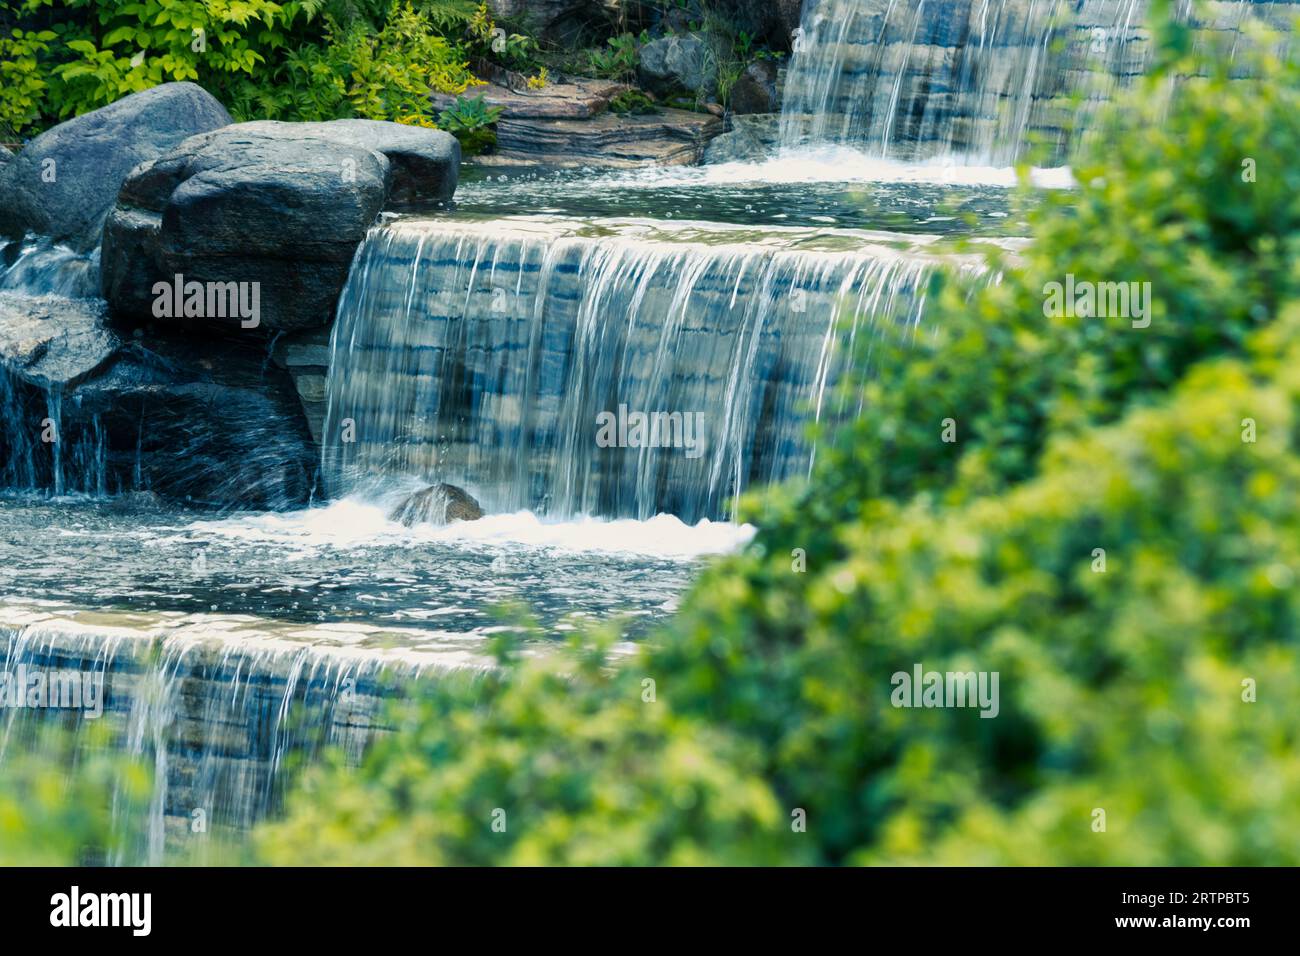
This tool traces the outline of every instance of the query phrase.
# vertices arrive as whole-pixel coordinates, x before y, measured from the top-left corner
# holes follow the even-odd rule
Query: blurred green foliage
[[[606,635],[543,659],[514,660],[473,686],[437,686],[355,770],[337,764],[309,773],[281,820],[259,831],[261,857],[273,863],[772,863],[1295,864],[1300,861],[1300,728],[1293,717],[1300,689],[1300,257],[1300,84],[1295,65],[1262,57],[1254,80],[1233,80],[1172,42],[1159,51],[1166,69],[1201,77],[1174,84],[1157,74],[1118,104],[1074,166],[1079,188],[1037,201],[1029,247],[994,261],[1002,280],[977,289],[951,280],[935,293],[924,334],[864,344],[873,371],[865,416],[834,437],[807,485],[766,491],[745,503],[760,530],[750,548],[709,568],[675,620],[629,659],[612,658]],[[1000,673],[1000,716],[982,720],[974,709],[894,709],[890,676],[920,662],[927,670]],[[1152,283],[1152,322],[1044,315],[1046,282],[1079,279]],[[957,441],[941,441],[944,418],[956,420]]]
[[[98,865],[110,862],[140,840],[145,806],[151,792],[151,777],[145,768],[122,754],[106,722],[69,727],[53,721],[16,732],[12,722],[6,732],[0,764],[0,866]]]

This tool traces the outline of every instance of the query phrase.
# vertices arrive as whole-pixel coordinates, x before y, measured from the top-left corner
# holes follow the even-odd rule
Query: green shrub
[[[41,117],[41,108],[49,83],[39,66],[40,57],[48,52],[50,42],[56,39],[56,33],[47,30],[29,31],[13,28],[8,36],[0,36],[0,136],[6,139],[19,134],[37,124]]]
[[[105,724],[95,723],[74,729],[52,725],[32,733],[10,727],[3,749],[3,771],[0,775],[0,866],[49,866],[100,865],[112,861],[116,853],[128,851],[142,839],[146,806],[152,787],[147,768],[112,753],[122,743]]]
[[[452,106],[442,111],[438,117],[438,127],[456,136],[465,152],[472,155],[491,149],[496,144],[496,133],[494,127],[502,112],[501,108],[487,105],[481,94],[474,98],[457,97]]]
[[[649,41],[649,34],[643,31],[640,37],[627,33],[606,39],[606,49],[592,49],[588,55],[587,72],[592,76],[624,82],[633,82],[640,62],[639,45]]]
[[[0,95],[0,121],[28,134],[55,120],[86,112],[165,81],[196,81],[225,103],[236,119],[321,120],[353,116],[433,126],[429,90],[457,95],[478,82],[469,71],[463,41],[474,7],[458,0],[431,0],[417,6],[410,2],[326,3],[321,0],[118,0],[90,4],[83,0],[22,0],[21,13],[31,17],[42,6],[59,6],[69,18],[51,30],[0,39],[6,83]]]

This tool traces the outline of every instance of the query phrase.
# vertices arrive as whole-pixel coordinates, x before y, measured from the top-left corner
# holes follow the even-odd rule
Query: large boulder
[[[639,84],[657,94],[667,94],[683,90],[694,94],[711,95],[716,87],[716,71],[706,41],[695,35],[670,35],[653,40],[641,46],[638,72]]]
[[[289,331],[328,325],[357,246],[382,209],[392,205],[449,198],[455,187],[460,154],[458,142],[447,133],[380,122],[344,120],[309,124],[258,122],[234,125],[188,139],[163,156],[137,167],[126,180],[105,226],[101,269],[102,291],[117,318],[155,318],[177,326],[238,328]],[[256,314],[204,305],[179,309],[189,289],[237,289],[245,304],[256,302]],[[159,282],[181,288],[180,294],[154,292]]]
[[[139,163],[156,158],[190,136],[230,124],[231,118],[223,106],[203,89],[189,82],[162,84],[56,126],[30,141],[13,160],[0,164],[0,234],[18,238],[31,231],[84,251],[98,244],[104,220],[129,172]]]
[[[393,177],[387,201],[388,206],[446,201],[451,198],[456,188],[461,154],[459,140],[445,132],[390,122],[361,119],[341,119],[328,122],[308,123],[284,123],[272,121],[251,122],[241,125],[245,131],[301,139],[315,139],[373,150],[385,156],[391,164]]]

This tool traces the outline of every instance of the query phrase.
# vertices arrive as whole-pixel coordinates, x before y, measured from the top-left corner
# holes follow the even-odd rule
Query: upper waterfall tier
[[[1146,28],[1147,0],[807,0],[785,88],[781,133],[783,149],[815,143],[849,144],[879,156],[909,161],[939,158],[1000,167],[1031,156],[1046,166],[1065,162],[1074,143],[1087,128],[1097,107],[1147,69],[1151,48],[1151,32]],[[1255,12],[1281,27],[1300,11],[1300,5],[1233,1],[1210,4],[1196,24],[1202,40],[1216,34],[1235,44],[1242,24]],[[1178,0],[1177,13],[1186,20],[1196,16],[1189,0]],[[1030,153],[1036,143],[1044,144],[1041,156]]]
[[[610,222],[584,226],[524,218],[486,223],[406,221],[374,229],[357,255],[334,328],[324,435],[324,474],[331,494],[347,493],[377,479],[409,475],[468,486],[489,511],[529,508],[551,516],[592,515],[645,518],[666,511],[688,521],[729,516],[734,496],[751,485],[807,472],[814,451],[806,435],[810,422],[834,411],[831,388],[846,349],[840,336],[869,335],[876,322],[918,323],[932,258],[826,231],[784,230],[765,234],[681,222],[666,236],[648,224]]]

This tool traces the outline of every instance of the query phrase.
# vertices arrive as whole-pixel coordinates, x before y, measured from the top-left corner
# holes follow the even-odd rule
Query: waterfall
[[[1005,167],[1031,154],[1040,143],[1044,153],[1033,157],[1044,165],[1063,164],[1099,106],[1145,71],[1151,55],[1151,35],[1146,26],[1147,0],[807,0],[786,83],[780,137],[783,150],[815,144],[847,145],[878,157],[907,161],[941,160]],[[1196,24],[1201,39],[1217,34],[1234,42],[1252,3],[1247,0],[1214,5],[1206,20]],[[1179,0],[1176,13],[1185,20],[1195,16],[1191,0]]]
[[[63,246],[53,244],[47,239],[29,236],[22,241],[0,241],[0,290],[35,295],[51,294],[75,298],[93,298],[99,296],[100,252],[98,247],[89,253],[77,253]]]
[[[529,509],[551,516],[591,515],[644,518],[666,511],[688,521],[729,516],[734,496],[752,485],[806,473],[813,455],[807,425],[832,410],[831,389],[845,351],[841,338],[883,321],[917,325],[932,264],[927,258],[854,242],[854,251],[810,251],[746,242],[665,241],[628,230],[547,234],[497,221],[490,225],[409,221],[377,227],[360,248],[342,296],[332,340],[322,467],[331,493],[338,496],[397,475],[467,486],[490,511]],[[637,433],[637,413],[647,416]]]
[[[418,693],[417,680],[476,679],[487,662],[447,667],[365,648],[330,645],[326,631],[309,637],[301,626],[276,632],[272,621],[177,615],[145,621],[130,615],[55,613],[7,607],[0,628],[0,773],[11,750],[34,751],[53,768],[69,754],[57,747],[43,753],[47,731],[60,726],[74,733],[72,760],[87,759],[87,747],[102,747],[152,768],[152,788],[143,805],[128,799],[127,762],[118,767],[113,826],[123,842],[109,863],[158,865],[171,858],[201,863],[222,835],[246,830],[279,806],[290,766],[318,759],[325,747],[335,747],[355,763],[374,734],[384,730],[383,701]],[[39,680],[51,693],[39,706],[15,701]],[[95,687],[92,695],[78,700],[68,687]],[[108,735],[93,739],[85,731],[102,724]],[[64,690],[59,706],[52,705],[56,685]],[[77,706],[94,698],[95,710]]]

